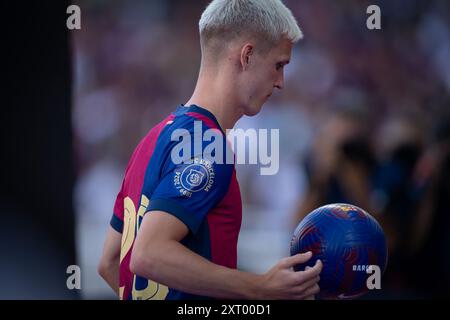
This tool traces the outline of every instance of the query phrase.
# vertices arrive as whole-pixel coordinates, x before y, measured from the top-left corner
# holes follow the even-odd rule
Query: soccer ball
[[[350,204],[329,204],[312,211],[301,221],[295,231],[291,241],[291,255],[311,251],[314,255],[307,263],[294,266],[295,271],[303,270],[308,266],[312,267],[318,258],[322,261],[323,267],[320,277],[319,285],[321,290],[317,298],[328,299],[351,299],[359,297],[367,293],[369,289],[379,289],[381,277],[387,266],[387,247],[384,233],[378,222],[369,214],[362,209]]]

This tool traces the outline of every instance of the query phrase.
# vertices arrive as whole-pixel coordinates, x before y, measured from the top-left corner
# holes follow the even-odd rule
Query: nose
[[[284,88],[284,73],[281,73],[280,77],[279,77],[274,85],[275,88],[280,89],[280,90]]]

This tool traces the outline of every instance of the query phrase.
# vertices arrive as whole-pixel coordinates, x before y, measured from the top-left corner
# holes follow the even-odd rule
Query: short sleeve
[[[113,210],[113,214],[111,218],[110,223],[111,227],[117,231],[117,232],[121,233],[123,232],[124,218],[124,198],[126,197],[125,192],[125,181],[129,172],[131,163],[132,163],[136,156],[138,148],[136,148],[133,153],[125,171],[125,174],[122,183],[121,188],[117,195],[114,206]]]
[[[123,186],[123,183],[121,189],[119,192],[116,198],[112,216],[110,222],[111,227],[117,231],[117,232],[121,233],[123,232],[124,208]]]
[[[210,210],[216,206],[224,197],[228,190],[234,168],[234,166],[229,164],[221,164],[202,158],[195,158],[189,163],[184,163],[176,165],[172,163],[168,165],[158,185],[151,196],[148,211],[164,211],[173,215],[183,222],[194,235],[197,232],[201,224]]]

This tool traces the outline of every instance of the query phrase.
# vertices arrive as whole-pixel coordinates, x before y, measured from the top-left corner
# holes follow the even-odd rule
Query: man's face
[[[284,38],[266,54],[254,53],[251,58],[251,62],[243,77],[243,82],[241,87],[245,106],[244,115],[253,116],[260,112],[262,106],[272,94],[275,89],[282,89],[284,86],[284,67],[289,63],[293,46],[292,42]]]

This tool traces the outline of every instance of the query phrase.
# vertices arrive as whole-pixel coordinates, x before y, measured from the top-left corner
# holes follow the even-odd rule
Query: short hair
[[[227,45],[227,42],[237,39],[242,36],[247,35],[264,41],[267,48],[271,48],[284,37],[294,43],[303,38],[303,35],[297,22],[291,11],[285,6],[281,0],[213,0],[207,7],[203,13],[199,22],[200,35],[202,51],[207,47],[212,47],[212,49],[220,49]]]

